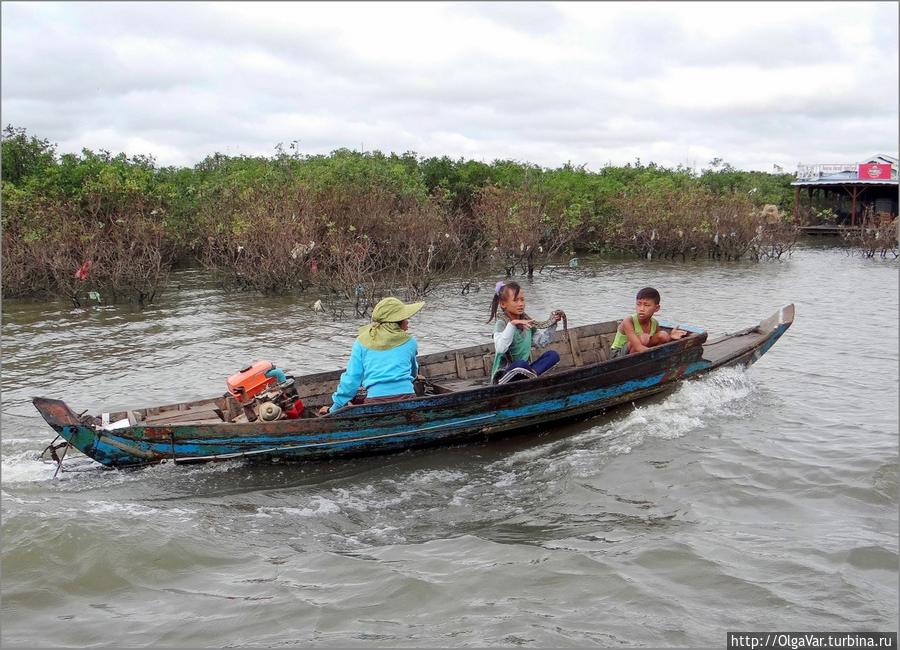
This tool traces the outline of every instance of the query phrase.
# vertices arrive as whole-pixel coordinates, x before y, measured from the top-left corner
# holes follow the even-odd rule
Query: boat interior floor
[[[727,334],[705,343],[703,347],[703,358],[714,365],[724,363],[729,359],[745,353],[754,346],[763,342],[770,335],[756,327],[751,327],[734,333]]]
[[[430,382],[430,386],[432,387],[435,394],[442,394],[463,391],[483,387],[488,385],[488,377],[473,378],[452,380],[442,380],[439,382]]]

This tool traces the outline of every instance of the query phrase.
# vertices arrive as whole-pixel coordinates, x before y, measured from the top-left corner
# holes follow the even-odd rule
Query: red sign
[[[892,170],[890,164],[874,163],[858,164],[858,179],[865,180],[865,179],[876,180],[890,180]]]

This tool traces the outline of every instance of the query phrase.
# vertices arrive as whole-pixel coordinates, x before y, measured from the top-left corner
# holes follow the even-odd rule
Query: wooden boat
[[[726,366],[753,364],[780,338],[793,322],[795,308],[791,303],[760,323],[710,341],[701,328],[682,326],[690,335],[644,352],[610,360],[610,347],[618,321],[609,321],[556,332],[551,347],[562,356],[559,365],[540,377],[491,386],[487,380],[493,356],[493,344],[478,345],[419,357],[420,372],[426,379],[421,395],[402,401],[349,405],[324,418],[314,415],[319,406],[327,404],[341,374],[340,370],[297,377],[289,383],[306,406],[303,418],[248,422],[241,404],[229,394],[209,399],[110,413],[108,420],[121,423],[118,429],[104,424],[106,418],[74,413],[63,401],[36,397],[32,402],[50,426],[68,443],[105,466],[122,467],[168,462],[189,463],[249,457],[272,459],[303,459],[383,453],[423,446],[458,443],[597,414],[618,404],[635,401],[663,391],[681,381]],[[661,321],[662,328],[670,330],[674,324]]]

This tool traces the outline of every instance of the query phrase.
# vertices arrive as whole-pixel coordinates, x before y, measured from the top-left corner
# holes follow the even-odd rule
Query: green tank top
[[[611,347],[613,350],[624,349],[628,342],[628,339],[625,333],[617,329],[616,335]],[[639,335],[644,333],[637,314],[633,314],[631,317],[635,332]],[[652,336],[656,334],[658,324],[656,319],[651,317],[649,336]]]

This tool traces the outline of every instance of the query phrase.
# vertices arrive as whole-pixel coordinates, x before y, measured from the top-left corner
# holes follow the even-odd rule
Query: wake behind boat
[[[240,393],[256,376],[253,365],[245,370],[244,385],[220,397],[98,415],[76,414],[61,400],[34,397],[33,405],[66,443],[48,448],[61,464],[57,451],[69,444],[106,467],[129,467],[167,462],[189,463],[249,457],[298,460],[379,454],[427,446],[454,444],[597,414],[617,405],[642,399],[720,367],[753,364],[787,331],[794,319],[793,303],[757,324],[710,341],[703,329],[679,324],[689,335],[643,352],[612,359],[609,352],[619,321],[609,321],[556,332],[550,347],[559,353],[561,360],[551,371],[537,377],[498,385],[488,383],[494,351],[491,343],[417,357],[422,377],[415,399],[345,406],[325,418],[314,415],[319,407],[328,404],[342,370],[311,374],[261,386],[253,397]],[[661,319],[660,327],[670,332],[676,325]],[[293,419],[287,419],[287,406],[294,409]],[[269,408],[278,402],[286,407]]]

